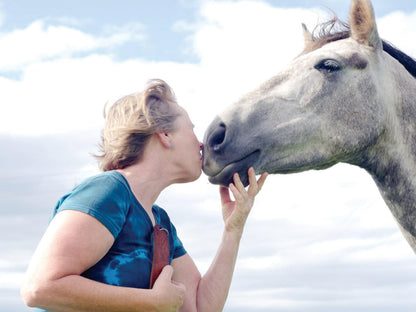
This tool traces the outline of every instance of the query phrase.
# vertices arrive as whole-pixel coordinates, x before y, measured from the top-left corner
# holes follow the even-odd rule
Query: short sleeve
[[[53,216],[57,213],[64,210],[74,210],[86,213],[100,221],[112,234],[116,238],[122,229],[125,222],[128,210],[129,194],[124,184],[114,176],[102,174],[86,180],[79,185],[71,192],[59,200],[54,210]]]
[[[179,238],[177,234],[175,226],[171,223],[171,229],[173,241],[173,259],[178,258],[186,254],[186,251],[181,240]]]

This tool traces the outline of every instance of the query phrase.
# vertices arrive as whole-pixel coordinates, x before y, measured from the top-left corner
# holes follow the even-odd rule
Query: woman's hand
[[[249,183],[248,189],[246,190],[237,172],[233,175],[234,183],[230,183],[229,188],[220,186],[220,192],[225,230],[231,232],[242,233],[246,220],[253,206],[255,196],[259,193],[265,181],[268,174],[264,172],[257,181],[254,170],[251,166],[248,171]],[[229,191],[230,189],[236,201],[231,200]]]
[[[220,245],[212,263],[202,278],[190,256],[187,254],[173,260],[172,263],[175,269],[174,279],[186,286],[186,294],[183,305],[179,311],[223,311],[225,302],[228,294],[237,258],[240,240],[247,217],[252,208],[255,197],[262,187],[268,174],[263,174],[257,182],[254,169],[250,168],[248,172],[249,180],[249,186],[246,191],[237,173],[234,176],[234,184],[230,184],[229,188],[224,187],[220,187],[220,192],[223,216],[225,227]],[[230,195],[230,189],[233,194],[235,200],[231,200]]]
[[[182,305],[185,297],[186,289],[182,283],[178,283],[172,280],[173,270],[172,266],[168,265],[163,268],[161,273],[155,282],[153,289],[157,294],[157,301],[160,307],[160,311],[167,312],[177,312]]]

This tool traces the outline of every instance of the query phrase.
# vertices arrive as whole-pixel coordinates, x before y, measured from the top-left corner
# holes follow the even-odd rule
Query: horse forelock
[[[312,33],[312,42],[306,46],[302,54],[306,54],[313,51],[318,49],[329,43],[348,38],[351,36],[351,30],[349,24],[340,20],[335,14],[334,17],[330,20],[317,25],[314,29]],[[411,75],[416,78],[416,60],[403,52],[384,40],[382,40],[383,50],[402,64]]]
[[[317,25],[312,32],[312,39],[311,43],[307,46],[303,52],[305,54],[313,51],[318,49],[331,42],[332,42],[348,38],[350,37],[350,28],[348,24],[338,19],[335,14],[334,17],[330,20]]]

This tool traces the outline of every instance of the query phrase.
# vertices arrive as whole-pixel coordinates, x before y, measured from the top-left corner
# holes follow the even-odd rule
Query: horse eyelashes
[[[324,71],[329,73],[341,70],[342,69],[341,65],[337,60],[333,59],[326,59],[322,60],[315,65],[314,68],[320,71]]]

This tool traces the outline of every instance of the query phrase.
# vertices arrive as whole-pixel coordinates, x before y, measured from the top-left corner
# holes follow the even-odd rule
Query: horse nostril
[[[210,147],[215,151],[219,151],[220,148],[222,143],[224,142],[226,131],[226,127],[224,123],[220,123],[217,129],[215,129],[210,137],[209,142],[208,142]]]

